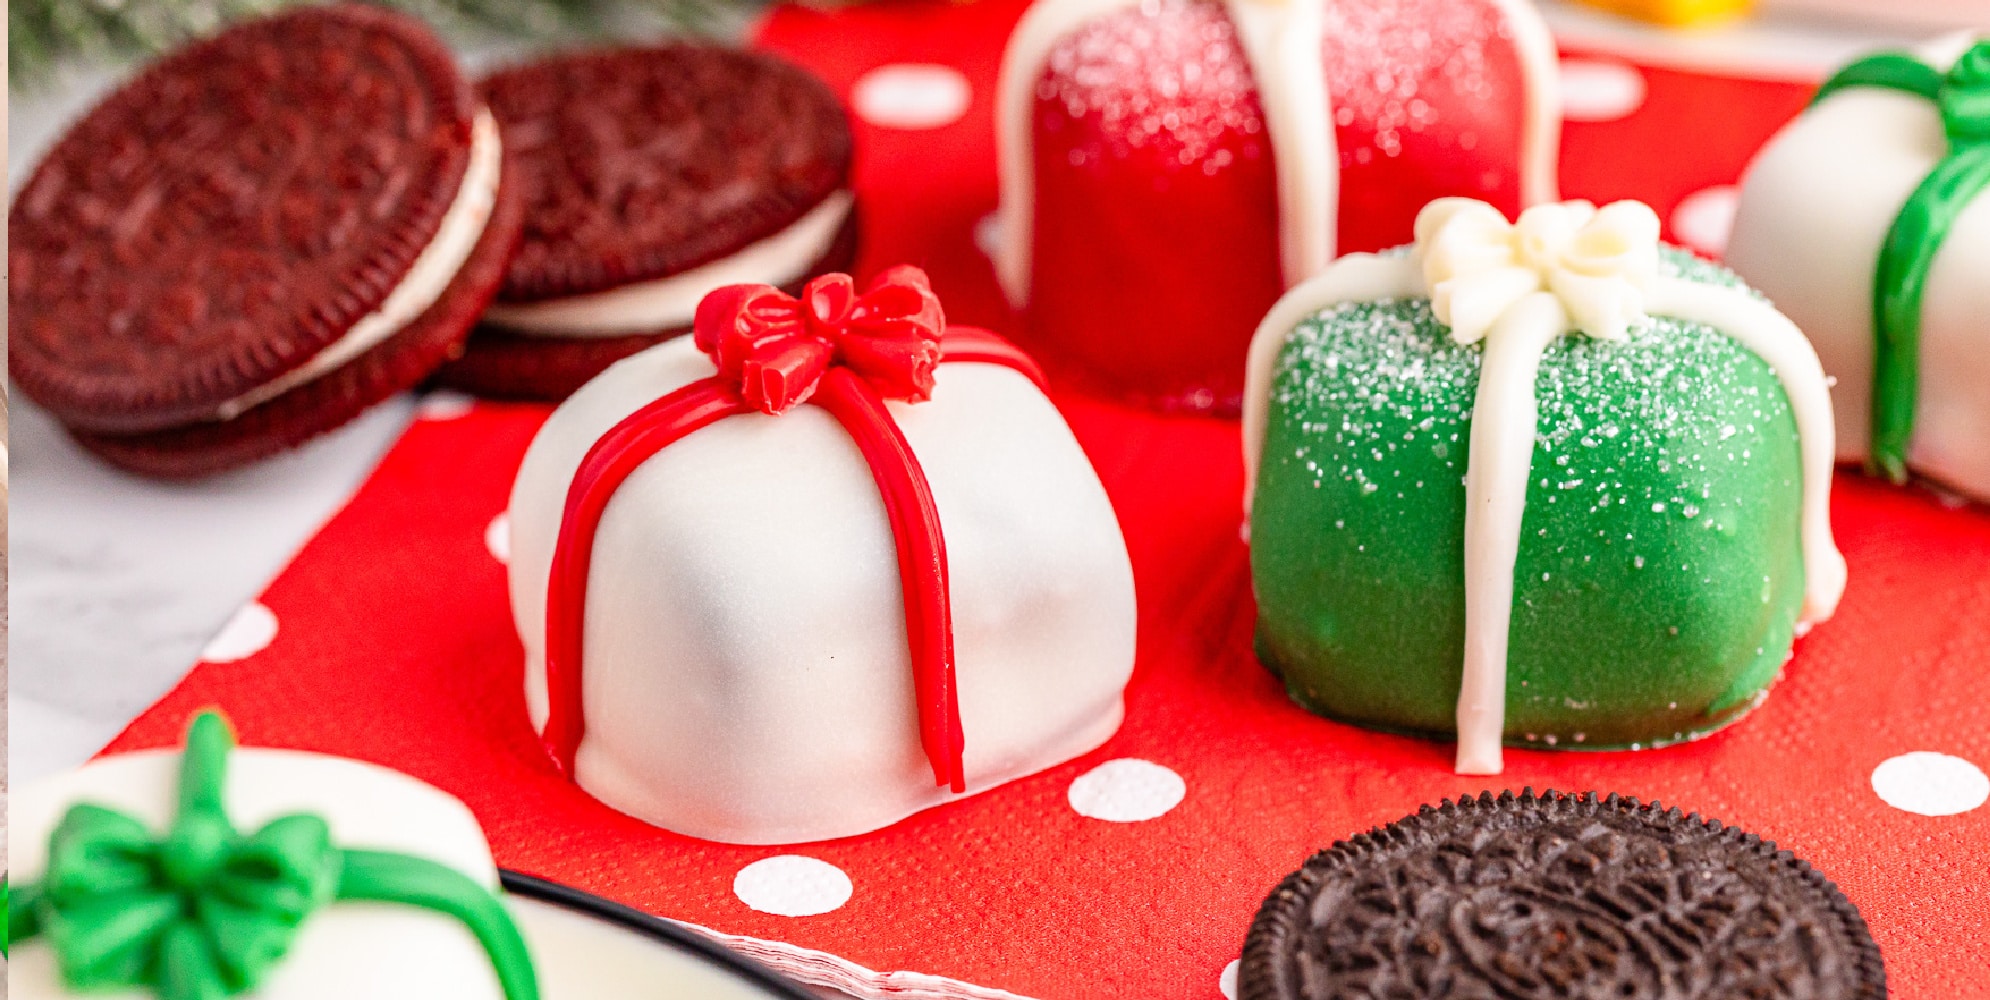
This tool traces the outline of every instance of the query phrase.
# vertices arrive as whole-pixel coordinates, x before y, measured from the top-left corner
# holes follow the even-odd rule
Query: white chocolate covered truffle
[[[1876,330],[1874,300],[1883,248],[1914,193],[1954,151],[1937,100],[1890,87],[1860,85],[1834,90],[1787,126],[1759,153],[1745,176],[1725,261],[1805,330],[1834,383],[1839,459],[1856,462],[1871,458],[1875,382]],[[1925,269],[1916,349],[1903,354],[1917,375],[1904,456],[1906,468],[1980,500],[1990,500],[1990,321],[1990,196],[1978,195],[1957,210]],[[1931,77],[1949,73],[1970,39],[1955,38],[1917,53]]]
[[[868,832],[958,796],[938,784],[920,739],[898,558],[877,482],[849,432],[821,407],[800,406],[776,416],[748,413],[726,417],[660,450],[627,477],[600,516],[586,588],[581,702],[586,726],[573,760],[580,786],[613,807],[674,832],[733,843],[800,843]],[[887,405],[930,485],[945,546],[968,794],[1050,767],[1099,745],[1116,730],[1133,661],[1135,611],[1131,571],[1117,521],[1098,478],[1057,410],[1027,376],[998,364],[940,363],[929,401]],[[646,404],[715,373],[714,363],[688,337],[625,359],[578,392],[552,416],[528,450],[510,501],[512,610],[527,653],[527,696],[536,725],[548,717],[545,665],[548,582],[570,487],[584,456],[607,431]]]
[[[335,846],[412,855],[449,867],[496,892],[497,874],[476,819],[459,801],[411,777],[370,764],[316,754],[280,750],[238,749],[229,754],[224,799],[229,817],[241,831],[251,831],[280,816],[307,812],[325,820]],[[273,965],[250,1000],[504,1000],[489,954],[463,922],[437,911],[390,903],[335,902],[318,908],[301,924],[282,959]],[[42,880],[47,866],[50,836],[73,805],[90,802],[136,817],[153,831],[165,831],[174,820],[182,754],[177,750],[140,752],[110,757],[18,790],[10,804],[10,880],[16,888]],[[15,1000],[52,1000],[76,996],[62,980],[54,950],[44,936],[16,943],[7,959],[8,989]],[[151,1000],[144,989],[87,994],[105,1000]]]

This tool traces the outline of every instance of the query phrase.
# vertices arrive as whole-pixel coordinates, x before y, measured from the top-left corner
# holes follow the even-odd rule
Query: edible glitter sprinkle
[[[1527,99],[1510,11],[1503,4],[1441,0],[1365,0],[1326,6],[1321,46],[1338,160],[1348,182],[1341,194],[1342,213],[1394,212],[1389,192],[1472,196],[1500,202],[1512,199],[1517,178],[1502,164]],[[1137,0],[1100,13],[1053,44],[1035,86],[1033,142],[1042,163],[1060,159],[1079,170],[1132,161],[1154,171],[1155,190],[1166,190],[1175,179],[1218,177],[1243,163],[1264,170],[1273,155],[1253,67],[1225,4],[1219,0]],[[1368,246],[1373,237],[1356,224],[1341,237]],[[1365,169],[1386,166],[1386,174],[1370,176]]]
[[[1376,156],[1395,157],[1403,151],[1405,135],[1433,129],[1440,121],[1439,107],[1468,108],[1486,105],[1496,97],[1487,69],[1487,44],[1507,45],[1510,33],[1497,4],[1460,3],[1455,0],[1376,0],[1372,2],[1327,4],[1324,59],[1328,91],[1333,96],[1337,126],[1367,122],[1373,133],[1366,145],[1355,145],[1343,134],[1340,155],[1344,166],[1366,164]],[[1469,132],[1458,134],[1462,148],[1471,149],[1476,138]]]
[[[1075,168],[1127,157],[1139,150],[1212,176],[1240,158],[1269,156],[1263,113],[1240,40],[1222,5],[1204,0],[1146,0],[1138,5],[1101,16],[1065,37],[1051,50],[1036,89],[1039,132],[1047,134],[1073,133],[1067,156]]]
[[[1726,530],[1756,499],[1721,492],[1731,468],[1752,462],[1750,450],[1724,447],[1731,438],[1760,439],[1761,429],[1791,420],[1787,397],[1737,375],[1737,365],[1753,356],[1731,338],[1707,326],[1658,316],[1636,327],[1624,343],[1563,336],[1544,353],[1537,379],[1539,407],[1532,493],[1550,503],[1584,504],[1590,512],[1635,504],[1659,517],[1696,521],[1708,529]],[[1302,424],[1305,442],[1294,457],[1317,479],[1337,475],[1364,494],[1402,495],[1390,479],[1391,454],[1424,447],[1462,478],[1469,451],[1470,409],[1479,378],[1480,348],[1454,343],[1423,299],[1341,304],[1299,323],[1280,358],[1272,387],[1277,412],[1339,413],[1338,422]],[[1703,283],[1741,286],[1732,272],[1668,248],[1661,272]],[[1649,469],[1621,468],[1580,459],[1580,452],[1607,443]],[[1732,426],[1732,410],[1698,405],[1710,397],[1750,398],[1745,426]],[[1602,540],[1642,568],[1647,564],[1633,536]],[[1568,475],[1571,454],[1586,475]],[[1386,431],[1409,425],[1408,435]]]

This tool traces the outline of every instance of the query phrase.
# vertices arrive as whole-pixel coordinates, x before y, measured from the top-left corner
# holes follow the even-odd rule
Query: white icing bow
[[[1516,302],[1540,291],[1554,295],[1566,311],[1571,327],[1597,339],[1622,340],[1631,326],[1645,319],[1645,296],[1657,274],[1660,221],[1643,203],[1622,200],[1598,210],[1585,201],[1542,204],[1528,209],[1512,224],[1486,202],[1450,197],[1428,204],[1416,218],[1414,258],[1422,273],[1437,319],[1451,328],[1454,341],[1469,344],[1481,340]]]

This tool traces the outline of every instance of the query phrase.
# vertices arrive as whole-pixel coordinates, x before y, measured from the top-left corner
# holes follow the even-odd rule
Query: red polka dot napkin
[[[1966,811],[1990,762],[1990,512],[1841,474],[1833,518],[1853,576],[1838,616],[1806,639],[1767,704],[1738,726],[1699,743],[1649,753],[1508,752],[1508,774],[1493,780],[1453,775],[1449,747],[1357,731],[1296,710],[1253,658],[1246,552],[1238,537],[1241,466],[1234,423],[1146,416],[1075,397],[1059,399],[1119,509],[1139,581],[1142,647],[1122,732],[1086,758],[870,835],[789,849],[716,846],[654,830],[603,807],[555,776],[524,720],[521,653],[506,607],[502,516],[514,470],[545,409],[491,404],[428,407],[349,505],[301,553],[205,663],[115,742],[112,751],[174,744],[190,710],[217,703],[233,714],[247,741],[379,760],[461,795],[484,821],[500,862],[712,929],[760,958],[805,978],[881,997],[1217,998],[1261,896],[1314,850],[1443,797],[1518,786],[1623,792],[1698,811],[1774,838],[1833,876],[1872,921],[1898,998],[1990,997],[1990,805]],[[867,223],[866,272],[900,261],[925,266],[958,322],[1011,327],[975,230],[995,205],[991,97],[1002,42],[1021,0],[883,2],[831,11],[780,8],[760,28],[760,42],[814,67],[850,98],[858,116],[858,185]],[[1564,190],[1574,197],[1647,199],[1671,222],[1670,237],[1717,251],[1734,182],[1752,149],[1803,104],[1806,88],[1646,68],[1595,54],[1581,71],[1602,78],[1567,129]]]

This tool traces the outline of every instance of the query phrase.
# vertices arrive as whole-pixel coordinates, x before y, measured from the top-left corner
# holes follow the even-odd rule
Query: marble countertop
[[[12,415],[11,608],[8,769],[11,782],[29,781],[73,767],[98,750],[180,678],[221,625],[265,586],[292,554],[341,506],[396,437],[413,412],[411,400],[398,399],[302,450],[239,472],[195,483],[158,483],[115,471],[82,453],[41,410],[17,402]]]

